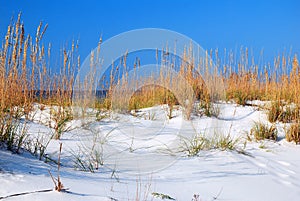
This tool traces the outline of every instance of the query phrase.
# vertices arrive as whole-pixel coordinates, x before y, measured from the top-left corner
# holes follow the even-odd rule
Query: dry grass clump
[[[218,105],[213,103],[210,101],[200,101],[198,105],[197,103],[198,108],[197,106],[196,110],[197,114],[200,116],[204,115],[208,117],[218,117],[220,113],[220,109]]]
[[[26,62],[29,43],[29,37],[26,37],[24,31],[24,25],[20,21],[20,14],[16,23],[9,25],[5,38],[4,46],[1,50],[0,67],[0,94],[1,98],[0,109],[1,114],[0,114],[2,118],[8,114],[15,116],[15,112],[14,107],[22,106],[20,108],[24,108],[24,112],[28,110],[27,106],[28,107],[32,102],[31,98],[32,94],[30,94],[28,89],[31,83],[31,82],[35,80],[31,77],[30,81],[24,82],[25,77],[27,80],[27,62]],[[33,57],[35,52],[32,51]]]
[[[109,80],[114,80],[109,87],[108,98],[111,99],[111,105],[113,110],[118,110],[124,112],[136,109],[152,106],[156,104],[168,104],[170,109],[170,118],[172,109],[175,104],[180,104],[184,109],[185,118],[189,119],[193,108],[193,105],[196,94],[194,90],[195,86],[192,84],[196,80],[191,72],[191,68],[193,65],[180,65],[180,70],[178,73],[170,63],[163,59],[161,63],[150,67],[150,70],[145,73],[145,69],[142,67],[136,67],[130,71],[127,67],[126,63],[122,63],[125,71],[117,78],[113,77]],[[111,75],[119,74],[115,72],[111,72]],[[156,71],[152,69],[158,69]],[[125,59],[121,60],[124,62]]]
[[[226,88],[227,99],[231,99],[242,105],[246,105],[247,101],[256,99],[263,100],[274,101],[283,100],[290,103],[300,104],[300,98],[299,94],[300,88],[300,69],[297,54],[292,57],[287,57],[283,55],[275,58],[273,65],[269,64],[264,66],[258,66],[249,55],[247,47],[245,50],[241,50],[240,58],[230,52],[228,57],[228,61],[224,61],[222,75]],[[217,56],[214,60],[220,60]]]
[[[266,125],[263,123],[259,122],[255,122],[255,123],[250,132],[251,136],[252,134],[256,140],[266,140],[264,139],[272,140],[276,141],[277,139],[277,133],[278,133],[277,129],[274,125],[270,126]]]
[[[300,144],[300,123],[294,123],[294,125],[293,123],[287,131],[286,134],[286,140],[289,142],[293,141],[297,144]]]
[[[286,104],[282,101],[275,101],[274,103],[273,101],[268,111],[268,119],[270,122],[274,122],[279,121],[285,123],[290,123],[299,119],[300,115],[300,110],[298,106],[299,105]]]
[[[227,85],[226,91],[227,97],[227,99],[231,99],[235,100],[236,103],[242,105],[246,105],[247,100],[254,100],[263,98],[261,90],[259,89],[257,84],[258,80],[258,75],[254,72],[249,71],[251,72],[247,72],[231,73],[230,76],[226,79]]]
[[[37,52],[36,45],[29,42],[29,36],[26,37],[24,31],[24,26],[21,22],[19,14],[17,21],[13,24],[9,24],[4,43],[1,50],[0,59],[0,128],[0,142],[6,144],[8,149],[11,150],[15,147],[17,147],[17,153],[24,141],[26,134],[26,125],[21,123],[20,118],[28,115],[31,110],[34,95],[29,89],[35,80],[34,76],[28,76],[27,61],[27,54],[31,44],[32,48],[30,49],[32,61],[33,60],[37,59]],[[43,33],[40,32],[41,28],[41,24],[38,29],[36,43],[38,43],[38,38],[42,37]]]
[[[270,109],[268,111],[268,120],[271,122],[275,122],[280,119],[282,118],[284,110],[283,112],[283,106],[281,102],[282,101],[276,101],[272,103]]]
[[[178,73],[187,81],[192,88],[195,95],[195,99],[200,100],[202,109],[205,109],[206,113],[210,116],[211,107],[216,100],[225,100],[225,97],[213,97],[217,94],[222,94],[218,88],[220,85],[224,85],[223,89],[226,94],[226,100],[232,100],[241,105],[247,105],[247,101],[252,100],[261,100],[274,101],[270,108],[268,117],[271,122],[279,121],[286,122],[292,122],[299,119],[300,97],[299,93],[300,89],[300,69],[297,54],[292,57],[281,56],[274,59],[273,65],[258,66],[249,55],[249,50],[246,48],[241,50],[240,59],[230,51],[228,59],[222,65],[218,62],[214,66],[210,60],[208,54],[216,61],[221,60],[218,56],[218,50],[216,50],[214,56],[213,51],[206,52],[206,56],[199,66],[195,66],[193,55],[190,49],[184,52]],[[161,89],[155,86],[150,86],[142,89],[132,98],[130,105],[131,109],[151,106],[158,103],[165,103],[166,98],[172,98],[174,94],[176,99],[175,104],[181,104],[173,90],[168,90],[174,93],[170,95],[166,94],[167,89]],[[166,58],[161,62],[170,63],[172,64],[172,59],[166,62]],[[171,77],[165,76],[164,79],[167,80]],[[289,107],[292,103],[296,106]],[[198,72],[204,72],[201,76]],[[219,71],[221,68],[224,70]]]
[[[179,104],[179,103],[175,95],[169,90],[161,86],[149,85],[151,86],[146,86],[135,92],[134,93],[129,102],[129,110],[135,110],[135,112],[139,109],[150,107],[157,105],[161,105],[166,104],[168,105],[168,117],[170,120],[173,116],[172,111],[173,113],[174,106]]]
[[[174,105],[178,104],[178,102],[175,96],[171,91],[164,88],[160,86],[150,85],[152,86],[146,86],[135,92],[133,96],[131,97],[129,105],[129,110],[138,110],[138,109],[150,107],[156,105],[166,104],[170,105]]]

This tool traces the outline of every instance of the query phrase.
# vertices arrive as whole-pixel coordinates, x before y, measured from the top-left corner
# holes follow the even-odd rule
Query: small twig
[[[219,192],[216,196],[213,197],[213,200],[217,200],[222,192],[223,190],[223,188],[221,188]]]
[[[112,201],[117,201],[119,200],[112,197],[108,196],[108,198]]]
[[[56,185],[55,190],[57,190],[59,193],[62,189],[63,191],[63,185],[60,180],[60,161],[62,149],[62,143],[60,143],[60,146],[58,160],[58,171],[57,175],[58,173],[57,180],[57,187]]]
[[[243,150],[237,150],[235,151],[239,154],[241,154],[249,157],[256,158],[248,152],[247,152]]]
[[[56,183],[56,182],[52,174],[51,173],[49,169],[48,171],[49,173],[55,186],[57,186]]]
[[[46,154],[47,155],[44,155],[45,160],[46,158],[46,162],[47,160],[52,162],[57,165],[58,165],[58,162],[56,160],[51,158],[51,157]]]
[[[15,197],[25,195],[32,194],[36,193],[49,192],[53,191],[53,189],[44,189],[46,190],[42,190],[27,192],[14,194],[2,197],[0,197],[0,201],[2,199],[6,199],[11,197]]]
[[[58,160],[58,172],[57,183],[58,181],[57,185],[57,189],[56,189],[59,193],[63,188],[63,186],[60,180],[60,161],[62,149],[62,143],[60,143],[60,146]]]
[[[64,187],[60,179],[60,161],[62,149],[62,143],[60,143],[60,146],[58,159],[58,163],[57,166],[58,164],[57,175],[57,179],[53,177],[53,176],[49,170],[48,171],[50,175],[55,186],[55,190],[59,192],[67,190],[65,189],[64,188]]]

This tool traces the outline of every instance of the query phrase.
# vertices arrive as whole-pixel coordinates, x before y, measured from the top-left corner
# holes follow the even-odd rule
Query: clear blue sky
[[[300,53],[300,0],[197,0],[130,0],[123,1],[109,0],[88,0],[84,1],[68,0],[50,0],[46,1],[36,0],[2,0],[0,4],[0,32],[2,40],[12,15],[16,17],[21,10],[26,33],[33,35],[40,21],[50,24],[45,36],[45,42],[51,41],[53,47],[52,51],[58,51],[65,43],[71,43],[72,39],[80,39],[80,53],[83,59],[96,46],[101,34],[105,40],[117,34],[137,28],[160,28],[169,29],[186,35],[196,41],[205,49],[239,49],[241,45],[251,48],[258,54],[263,48],[265,61],[280,53],[293,49],[293,53]]]

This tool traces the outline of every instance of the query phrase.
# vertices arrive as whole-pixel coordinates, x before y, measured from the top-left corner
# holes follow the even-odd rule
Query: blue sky
[[[0,3],[0,35],[2,39],[12,16],[16,16],[21,11],[26,33],[33,35],[40,21],[50,24],[44,39],[45,43],[51,42],[53,47],[52,52],[58,52],[64,44],[70,44],[73,39],[80,39],[80,54],[82,58],[86,57],[99,41],[99,36],[102,35],[104,40],[126,31],[141,28],[160,28],[169,29],[184,34],[196,41],[205,49],[238,49],[242,46],[246,46],[255,52],[254,56],[257,57],[263,48],[264,54],[264,63],[280,53],[289,52],[291,47],[294,53],[300,53],[300,1],[296,0],[207,0],[188,0],[184,1],[174,0],[132,0],[122,1],[110,0],[104,1],[88,0],[84,1],[68,0],[51,0],[46,1],[30,0],[5,0]]]

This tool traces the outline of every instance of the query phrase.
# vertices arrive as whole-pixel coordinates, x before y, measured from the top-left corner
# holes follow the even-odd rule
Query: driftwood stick
[[[49,192],[53,191],[53,189],[44,189],[46,190],[41,190],[28,192],[18,193],[2,197],[0,197],[0,200],[9,198],[14,197],[25,195],[30,194],[38,193]]]

